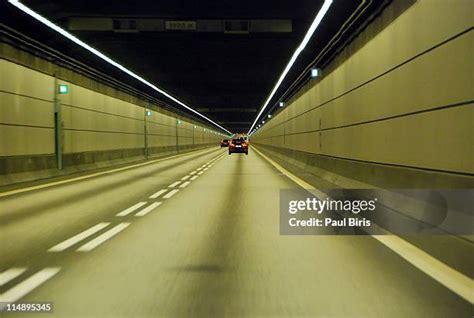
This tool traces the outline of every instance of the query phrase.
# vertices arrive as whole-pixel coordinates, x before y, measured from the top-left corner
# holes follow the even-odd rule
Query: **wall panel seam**
[[[301,150],[294,149],[290,148],[285,148],[272,145],[271,147],[282,149],[288,149],[300,152],[306,154],[319,156],[336,159],[351,161],[372,164],[386,166],[405,168],[433,172],[452,174],[457,175],[473,177],[474,173],[465,172],[461,172],[446,170],[429,168],[416,166],[397,164],[379,161],[371,161],[358,159],[347,157],[342,157],[324,154],[318,153],[313,153]],[[262,144],[263,147],[267,145]]]
[[[87,132],[106,133],[121,134],[138,135],[144,135],[144,133],[138,133],[119,131],[115,131],[99,130],[85,129],[67,128],[62,129],[65,131],[72,131],[83,132]]]
[[[112,113],[102,111],[98,110],[90,109],[83,107],[69,104],[63,103],[61,101],[61,106],[65,106],[66,107],[88,111],[96,113],[108,115],[116,117],[124,118],[125,119],[129,119],[137,121],[143,122],[143,119],[140,119],[126,116]]]
[[[271,137],[285,136],[296,135],[300,134],[309,133],[319,132],[332,130],[357,126],[379,122],[388,121],[394,119],[402,118],[404,117],[413,116],[425,113],[433,112],[447,109],[460,107],[467,106],[474,104],[474,100],[468,100],[468,101],[451,104],[428,109],[415,111],[397,115],[361,122],[354,123],[345,125],[331,127],[320,129],[304,131],[291,133],[287,133],[283,135],[274,135]],[[268,133],[271,130],[267,130]]]
[[[4,123],[0,122],[0,125],[7,126],[22,127],[33,128],[50,129],[54,129],[54,126],[42,126],[34,125],[20,124]]]
[[[0,93],[3,93],[17,96],[25,98],[29,98],[32,99],[49,103],[53,103],[55,101],[32,96],[30,95],[26,95],[12,92],[3,90],[0,90]]]
[[[474,29],[474,26],[467,29],[429,48],[402,62],[396,65],[382,73],[351,89],[347,90],[347,91],[305,111],[293,117],[287,119],[271,128],[275,128],[295,119],[304,115],[311,111],[324,106],[364,86],[382,77],[403,66],[424,55],[450,42],[455,39],[464,35],[468,33]],[[288,107],[292,107],[291,103]],[[302,97],[300,96],[298,99]]]

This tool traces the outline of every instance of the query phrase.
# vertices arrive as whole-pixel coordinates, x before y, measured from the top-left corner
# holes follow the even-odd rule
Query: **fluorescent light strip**
[[[311,25],[301,43],[296,49],[277,82],[260,110],[248,132],[250,136],[253,132],[253,128],[257,123],[260,117],[265,110],[284,79],[296,60],[300,54],[304,49],[322,20],[328,11],[330,7],[334,0],[325,0],[324,4],[319,11]]]
[[[175,102],[188,110],[204,119],[228,133],[231,134],[231,132],[212,120],[198,112],[192,108],[158,87],[128,69],[96,49],[87,44],[75,36],[55,24],[23,4],[17,0],[8,0],[14,6],[60,34],[97,56],[112,65],[151,88]]]

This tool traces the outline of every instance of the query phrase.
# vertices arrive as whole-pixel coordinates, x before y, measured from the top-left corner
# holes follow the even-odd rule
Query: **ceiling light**
[[[322,6],[311,25],[302,41],[293,54],[290,60],[283,71],[278,80],[261,108],[252,125],[249,130],[249,133],[258,121],[259,118],[266,108],[276,92],[289,71],[293,65],[300,54],[306,46],[317,28],[324,17],[328,11],[333,1],[334,0],[325,0]]]
[[[23,4],[18,0],[8,0],[12,5],[62,35],[95,55],[105,61],[132,77],[161,94],[165,96],[181,106],[202,118],[223,130],[229,133],[231,132],[209,118],[203,115],[181,101],[155,85],[146,80],[96,49],[87,44],[75,36],[55,24]]]

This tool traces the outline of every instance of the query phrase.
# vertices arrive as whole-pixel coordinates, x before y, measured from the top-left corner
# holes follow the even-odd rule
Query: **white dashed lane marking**
[[[0,287],[19,276],[20,275],[25,271],[26,271],[26,268],[12,268],[0,273]]]
[[[87,243],[78,248],[77,251],[82,252],[86,252],[90,251],[94,249],[100,245],[120,232],[130,225],[130,223],[121,223],[104,233]]]
[[[168,186],[169,188],[173,188],[180,184],[181,182],[182,181],[177,181],[173,183]]]
[[[52,252],[61,252],[79,242],[92,235],[106,227],[111,223],[109,223],[103,222],[105,223],[100,223],[74,236],[54,246],[47,251]]]
[[[157,198],[164,193],[168,191],[167,189],[164,189],[160,190],[155,193],[148,198],[152,199],[156,199]]]
[[[52,267],[44,269],[29,277],[0,295],[0,310],[2,310],[6,303],[17,301],[48,280],[60,271],[61,267]],[[58,252],[63,251],[93,235],[110,225],[108,221],[96,225],[50,248],[48,252]],[[80,252],[87,252],[92,250],[107,241],[129,226],[131,223],[120,223],[77,249]],[[185,176],[179,180],[167,186],[172,189],[180,184],[180,188],[185,188],[200,175],[214,165],[216,161],[221,159],[224,155],[220,155]],[[0,274],[0,286],[4,285],[23,274],[28,269],[23,267],[17,267],[8,269]],[[177,189],[172,190],[167,193],[168,189],[161,189],[148,198],[155,199],[164,194],[163,198],[168,199],[175,195],[179,190]],[[117,216],[125,216],[139,209],[147,204],[148,202],[142,201],[118,213]],[[144,216],[152,211],[162,204],[162,202],[155,202],[136,213],[135,216],[139,217]],[[181,181],[190,180],[181,184]]]
[[[15,302],[29,293],[34,289],[42,284],[55,275],[60,271],[60,267],[54,267],[50,268],[46,268],[42,270],[31,276],[15,286],[11,288],[2,294],[0,294],[0,311],[5,307],[7,303]]]
[[[184,188],[190,184],[192,182],[188,181],[186,182],[185,182],[179,186],[181,187],[179,188]]]
[[[125,216],[129,214],[143,206],[147,204],[147,202],[140,202],[123,211],[118,213],[116,216],[121,216],[119,217]]]
[[[156,202],[147,207],[135,214],[136,217],[139,217],[144,216],[162,204],[162,202]]]
[[[168,199],[172,197],[174,195],[180,190],[177,189],[175,189],[169,192],[165,195],[163,197],[164,199]]]

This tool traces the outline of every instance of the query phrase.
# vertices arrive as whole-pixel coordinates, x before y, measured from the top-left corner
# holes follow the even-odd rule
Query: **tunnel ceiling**
[[[322,5],[323,0],[275,1],[160,1],[73,1],[29,0],[23,2],[46,17],[69,30],[87,43],[97,48],[150,81],[161,87],[234,132],[247,131],[271,89]],[[4,17],[7,25],[60,51],[141,89],[140,84],[123,74],[119,74],[86,51],[56,35],[14,8],[7,6]],[[276,95],[281,94],[305,67],[329,41],[358,6],[360,1],[336,0],[306,49]],[[170,30],[182,26],[171,21],[192,21],[184,26],[190,30]],[[367,10],[367,14],[376,9],[374,5]]]

